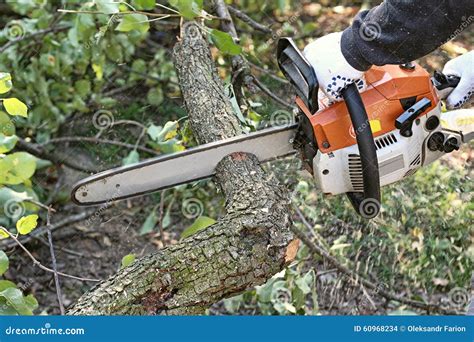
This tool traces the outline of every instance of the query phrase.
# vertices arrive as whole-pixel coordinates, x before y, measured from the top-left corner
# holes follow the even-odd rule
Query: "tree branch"
[[[144,314],[202,314],[204,310],[217,301],[263,283],[280,270],[296,256],[297,245],[290,231],[291,224],[288,195],[275,178],[265,174],[254,155],[237,153],[224,158],[217,167],[215,180],[226,199],[226,215],[214,225],[189,237],[176,245],[167,247],[158,252],[137,260],[84,295],[69,309],[68,313],[78,315]],[[197,24],[188,22],[184,27],[182,40],[176,44],[174,51],[175,64],[193,133],[201,144],[234,136],[242,132],[237,120],[211,57],[210,49]]]
[[[45,145],[50,144],[54,144],[67,142],[78,143],[89,142],[87,143],[104,144],[113,145],[130,149],[136,149],[143,152],[156,156],[160,155],[159,153],[151,149],[140,146],[136,146],[132,144],[125,143],[123,142],[97,138],[93,137],[59,137],[57,138],[53,138],[44,143]]]
[[[47,221],[46,225],[48,240],[52,264],[52,268],[54,272],[54,278],[57,298],[61,315],[65,315],[64,303],[63,305],[62,294],[57,268],[56,256],[55,255],[51,229],[51,214],[53,208],[49,207],[47,213]]]
[[[16,147],[21,150],[28,152],[37,157],[43,159],[51,161],[53,164],[58,165],[64,164],[66,166],[74,170],[82,172],[91,173],[96,173],[100,171],[93,167],[77,163],[71,159],[66,156],[61,154],[56,151],[53,153],[49,152],[41,146],[27,142],[23,139],[19,137]]]
[[[7,49],[12,46],[22,41],[28,40],[30,39],[38,36],[47,34],[51,32],[57,32],[64,31],[70,28],[70,26],[62,26],[60,27],[51,27],[47,29],[37,31],[28,35],[26,35],[20,38],[12,40],[8,42],[1,47],[0,48],[0,53],[2,53]]]
[[[247,14],[236,8],[231,6],[227,6],[229,12],[256,30],[266,34],[272,34],[273,31],[269,28],[259,23],[254,20],[249,16]]]
[[[5,228],[0,226],[0,230],[6,233],[27,255],[32,261],[34,265],[47,272],[48,272],[59,275],[63,277],[69,278],[77,280],[84,281],[99,282],[100,280],[89,278],[84,278],[71,275],[60,272],[58,272],[52,269],[45,266],[38,261],[24,245],[19,241],[17,237],[10,232]]]
[[[66,218],[62,220],[52,224],[49,228],[50,232],[72,224],[85,220],[94,215],[96,211],[92,210],[93,211],[88,211],[73,215],[71,215]],[[37,238],[46,233],[47,233],[47,226],[43,226],[34,229],[31,233],[25,236],[18,238],[21,243],[24,244],[28,242],[32,239]],[[16,242],[8,239],[0,240],[0,249],[4,249],[16,247],[17,243]]]
[[[244,87],[251,89],[253,89],[253,80],[247,60],[241,55],[232,56],[232,83],[236,97],[237,102],[241,110],[245,113],[247,113],[249,109],[249,105],[245,97],[244,91]],[[219,16],[228,19],[220,22],[222,30],[230,34],[235,41],[239,43],[239,38],[237,34],[235,26],[231,17],[227,6],[224,0],[215,0],[215,8],[216,12]]]

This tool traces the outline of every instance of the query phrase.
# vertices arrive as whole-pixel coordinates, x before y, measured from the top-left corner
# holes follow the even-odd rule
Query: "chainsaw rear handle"
[[[460,77],[453,75],[446,75],[439,71],[435,71],[432,80],[433,85],[435,86],[441,99],[445,100],[458,85],[460,81]]]
[[[354,192],[346,193],[357,213],[363,217],[369,219],[376,217],[379,214],[381,205],[381,197],[379,167],[375,143],[367,113],[360,94],[355,84],[349,84],[342,92],[354,129],[358,146],[362,169],[363,185],[364,193]]]

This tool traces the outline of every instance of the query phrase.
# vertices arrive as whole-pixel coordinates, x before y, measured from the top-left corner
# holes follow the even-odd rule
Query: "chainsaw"
[[[217,165],[225,156],[237,152],[254,154],[262,163],[299,153],[305,169],[313,175],[317,188],[324,193],[332,195],[346,194],[357,213],[370,220],[379,214],[381,203],[381,187],[394,183],[412,175],[422,167],[459,148],[472,138],[472,130],[459,129],[459,122],[472,120],[472,110],[459,111],[458,120],[443,119],[441,99],[447,96],[460,82],[457,76],[446,76],[438,72],[432,77],[416,62],[402,65],[373,66],[365,75],[368,88],[361,95],[355,84],[348,85],[342,92],[344,102],[332,103],[318,94],[319,86],[315,71],[291,39],[282,37],[278,44],[277,56],[280,69],[296,90],[296,124],[269,128],[245,135],[203,145],[181,152],[150,159],[133,165],[121,167],[99,173],[81,181],[74,186],[71,199],[78,205],[95,205],[135,197],[213,176]],[[443,127],[442,121],[451,122],[450,128]]]

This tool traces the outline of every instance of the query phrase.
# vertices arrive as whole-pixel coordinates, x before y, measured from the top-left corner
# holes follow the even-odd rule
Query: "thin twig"
[[[93,215],[97,211],[93,210],[88,211],[78,214],[72,215],[62,220],[52,224],[50,227],[50,230],[53,231],[61,228],[87,219]],[[46,233],[47,231],[45,226],[41,226],[43,227],[38,227],[29,234],[21,237],[21,243],[25,244],[31,240],[40,236]],[[11,248],[15,247],[17,245],[15,242],[8,239],[0,240],[0,249],[4,249]]]
[[[168,79],[156,77],[149,74],[140,72],[135,70],[127,65],[123,64],[118,66],[132,73],[136,74],[145,78],[159,82],[165,82],[169,84],[178,85],[180,85],[178,83]]]
[[[56,150],[54,153],[50,153],[41,146],[28,142],[23,139],[19,138],[16,147],[21,150],[28,152],[37,157],[51,161],[53,164],[58,165],[64,164],[66,166],[74,170],[89,173],[95,173],[99,171],[98,169],[84,165],[76,163],[75,161],[60,154]]]
[[[28,256],[33,262],[33,264],[43,270],[51,273],[55,273],[55,271],[41,264],[31,253],[17,238],[17,237],[10,232],[5,228],[4,227],[0,227],[0,229],[11,237],[15,242]],[[84,278],[71,275],[60,272],[57,272],[57,274],[64,277],[78,280],[83,281],[99,282],[102,280],[88,278]]]
[[[254,76],[253,81],[258,88],[259,88],[267,95],[276,102],[281,105],[291,110],[293,110],[295,107],[292,105],[283,100],[266,87],[262,82],[255,77]]]
[[[26,35],[20,38],[12,40],[0,47],[0,53],[2,53],[7,49],[12,46],[22,41],[24,41],[33,38],[37,36],[46,34],[52,32],[57,32],[69,29],[71,27],[69,26],[63,26],[61,27],[51,27],[47,29],[41,30],[28,35]]]
[[[241,20],[247,24],[251,27],[258,31],[260,31],[267,34],[271,34],[272,30],[269,28],[257,22],[245,13],[238,9],[228,5],[227,7],[230,13],[234,15]]]
[[[105,144],[118,146],[127,148],[131,149],[135,149],[134,145],[118,141],[109,140],[105,139],[100,139],[92,137],[60,137],[51,139],[43,144],[44,145],[50,144],[54,144],[66,142],[78,143],[87,142],[99,144]],[[147,153],[157,156],[160,154],[153,150],[140,146],[139,145],[136,149],[141,151]]]
[[[142,129],[142,130],[146,130],[148,128],[147,127],[139,122],[132,120],[121,120],[111,123],[110,127],[108,128],[112,128],[119,125],[130,125],[138,127]],[[106,130],[107,129],[102,129],[96,134],[95,138],[100,138],[102,135]]]
[[[35,200],[32,198],[28,198],[23,200],[26,202],[28,202],[33,204],[41,208],[52,212],[56,212],[56,210],[40,202]]]
[[[273,79],[279,82],[286,84],[290,84],[291,83],[287,80],[276,75],[271,71],[261,67],[251,62],[248,62],[250,66],[258,71],[266,74]]]
[[[165,14],[149,12],[139,11],[122,11],[124,12],[115,13],[119,15],[124,15],[141,14],[152,17],[180,17],[180,15],[178,14]],[[56,10],[59,12],[65,13],[82,14],[96,14],[101,15],[106,14],[106,13],[99,11],[74,10],[60,9]]]
[[[250,105],[245,96],[244,87],[254,91],[252,82],[253,78],[250,72],[250,69],[247,60],[240,54],[232,57],[232,77],[231,81],[239,107],[245,116],[247,115],[250,107]],[[238,43],[240,39],[238,35],[227,5],[224,0],[215,0],[215,12],[221,17],[228,19],[225,21],[221,21],[220,25],[223,31],[228,33],[232,37],[234,41]]]
[[[54,248],[52,237],[51,228],[50,230],[51,224],[51,213],[53,209],[50,205],[47,212],[47,219],[46,226],[49,245],[52,263],[52,268],[54,272],[54,278],[56,290],[57,300],[58,298],[59,307],[61,315],[64,315],[65,313],[64,305],[62,299],[62,293],[61,289],[58,275],[56,258]]]
[[[166,188],[165,190],[161,191],[160,205],[159,210],[159,225],[160,237],[164,247],[165,245],[166,247],[166,242],[164,238],[164,229],[163,225],[164,209],[164,201],[166,192]]]
[[[408,299],[391,292],[387,291],[368,280],[356,272],[353,271],[341,263],[337,258],[333,256],[324,248],[313,241],[303,232],[298,229],[294,226],[291,227],[293,233],[307,246],[312,253],[320,255],[340,271],[364,286],[376,291],[380,295],[388,299],[396,301],[414,307],[429,311],[437,311],[445,314],[456,315],[460,313],[455,310],[445,309],[434,303],[426,303],[419,301]],[[300,209],[294,204],[294,208],[302,223],[311,231],[313,228],[306,219]]]
[[[56,247],[55,245],[54,250],[55,248],[55,253],[62,252],[78,257],[85,257],[87,256],[85,254],[63,247]],[[34,239],[38,241],[44,245],[48,247],[49,247],[49,244],[44,238],[40,237],[34,237]],[[90,256],[94,257],[94,255],[89,255],[86,257],[91,257]]]

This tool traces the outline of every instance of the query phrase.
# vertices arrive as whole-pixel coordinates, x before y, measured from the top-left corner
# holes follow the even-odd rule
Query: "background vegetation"
[[[1,98],[17,98],[28,106],[28,115],[12,115],[4,101],[0,114],[0,223],[5,240],[0,241],[0,313],[60,313],[53,273],[37,266],[36,260],[49,267],[51,263],[51,239],[53,235],[56,269],[83,279],[61,278],[61,300],[66,307],[94,284],[93,279],[103,279],[140,256],[170,244],[214,222],[223,212],[223,201],[212,182],[203,181],[144,197],[93,209],[82,209],[70,204],[69,195],[72,184],[90,172],[139,161],[160,154],[184,150],[196,144],[189,130],[170,51],[179,33],[180,21],[189,9],[184,2],[200,6],[200,2],[131,0],[118,3],[98,0],[94,2],[19,0],[0,4],[0,82],[9,88]],[[472,149],[466,146],[461,152],[450,155],[406,180],[383,191],[383,211],[379,218],[370,223],[357,217],[344,197],[323,197],[314,187],[313,181],[299,169],[297,159],[278,162],[265,166],[290,187],[295,208],[295,223],[341,265],[365,275],[377,288],[370,290],[306,245],[301,245],[296,262],[262,286],[217,304],[209,310],[209,314],[336,314],[435,313],[442,309],[462,311],[467,303],[474,255],[472,223]],[[275,42],[279,36],[293,36],[301,48],[316,37],[345,28],[359,10],[376,5],[378,1],[261,1],[229,0],[240,40],[238,45],[222,32],[211,2],[204,2],[204,21],[209,30],[209,41],[221,75],[227,85],[231,83],[231,57],[240,53],[249,61],[251,73],[259,81],[246,92],[248,107],[240,111],[232,87],[227,87],[237,114],[249,131],[291,120],[291,89],[278,70],[275,59]],[[472,49],[474,38],[472,31],[468,30],[419,62],[430,71],[441,68],[447,60]],[[15,236],[21,217],[33,218],[39,214],[39,227],[18,237],[31,254],[26,254],[6,231]],[[419,309],[384,295],[387,290],[402,298],[437,304],[436,307]],[[4,178],[7,172],[18,177],[13,181]],[[129,11],[143,11],[149,14],[123,14]],[[256,29],[255,22],[267,29]],[[15,158],[15,167],[7,163]]]

